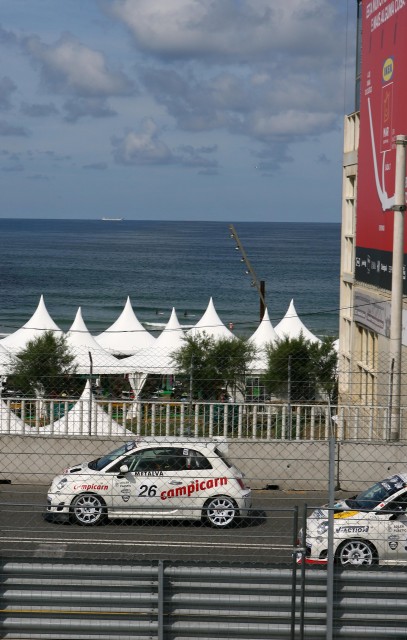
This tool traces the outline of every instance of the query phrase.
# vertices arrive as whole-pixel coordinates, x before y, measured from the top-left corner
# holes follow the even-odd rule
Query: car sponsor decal
[[[146,477],[151,477],[149,476],[155,477],[164,476],[163,471],[155,470],[151,470],[153,471],[135,471],[134,474],[135,476]]]
[[[109,489],[108,485],[87,484],[80,484],[78,485],[74,485],[73,488],[75,490],[100,490],[105,491]]]
[[[396,541],[389,541],[388,545],[391,550],[396,550],[398,547],[398,542]]]
[[[175,497],[186,496],[190,497],[193,493],[210,489],[216,488],[228,484],[228,479],[224,477],[220,478],[216,478],[207,480],[192,480],[189,484],[177,487],[175,489],[171,489],[167,491],[162,491],[160,495],[161,500],[166,501],[164,500],[170,499]]]
[[[345,526],[341,526],[335,529],[336,534],[337,533],[367,533],[369,530],[369,526],[363,525],[349,525]]]
[[[344,511],[346,512],[341,512],[334,514],[334,519],[340,519],[344,518],[353,517],[358,514],[359,514],[359,511]]]
[[[323,518],[325,514],[324,513],[322,509],[316,509],[312,515],[312,517],[319,518]]]

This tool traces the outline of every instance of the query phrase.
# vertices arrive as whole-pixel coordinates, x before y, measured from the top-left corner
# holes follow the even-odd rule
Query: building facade
[[[396,135],[407,134],[407,94],[404,77],[407,61],[407,3],[390,0],[358,0],[358,16],[355,97],[355,111],[345,118],[343,168],[341,256],[340,316],[339,323],[340,345],[338,369],[339,373],[339,403],[354,408],[353,414],[345,414],[341,424],[341,433],[346,437],[354,437],[355,421],[351,418],[358,412],[358,436],[389,439],[407,439],[407,368],[405,364],[407,352],[407,304],[403,310],[403,329],[401,337],[401,378],[394,367],[390,338],[391,322],[392,257],[395,178]],[[391,420],[395,410],[394,390],[398,381],[402,384],[397,398],[401,407],[397,416],[398,433],[396,438],[392,433]],[[407,291],[404,267],[403,282],[405,299]],[[405,236],[404,256],[406,259],[406,233]]]

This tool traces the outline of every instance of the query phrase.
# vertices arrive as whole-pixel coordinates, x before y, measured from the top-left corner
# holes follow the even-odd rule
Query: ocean
[[[102,332],[116,320],[129,296],[138,319],[156,336],[161,331],[174,306],[181,324],[194,325],[204,312],[211,296],[221,320],[227,325],[233,322],[235,335],[248,337],[259,324],[259,294],[253,286],[226,222],[136,221],[0,219],[0,252],[1,276],[0,333],[11,333],[27,322],[36,308],[41,294],[54,321],[64,330],[69,330],[79,305],[88,329],[94,334]],[[306,326],[317,335],[338,335],[340,252],[340,224],[236,222],[234,226],[258,280],[265,280],[265,296],[271,321],[275,326],[284,315],[292,298],[299,316]]]

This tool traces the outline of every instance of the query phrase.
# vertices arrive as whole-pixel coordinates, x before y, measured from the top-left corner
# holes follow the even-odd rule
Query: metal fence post
[[[328,529],[327,584],[327,598],[326,621],[326,640],[332,640],[333,636],[333,620],[334,572],[334,507],[335,499],[334,495],[335,489],[335,453],[336,447],[335,436],[332,434],[329,439],[329,482],[328,491],[329,495],[328,512]]]
[[[297,555],[298,551],[297,548],[298,514],[298,506],[295,506],[293,512],[293,538],[292,542],[293,546],[292,561],[292,580],[291,603],[291,627],[290,640],[295,640],[296,636],[296,610],[297,570]],[[304,558],[301,559],[304,561]]]
[[[164,572],[164,561],[159,559],[158,564],[158,595],[157,618],[158,616],[157,624],[157,640],[164,640],[164,609],[165,595]]]

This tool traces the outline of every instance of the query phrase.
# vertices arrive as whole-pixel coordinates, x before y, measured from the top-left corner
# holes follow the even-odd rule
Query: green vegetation
[[[235,396],[236,391],[244,393],[246,377],[249,365],[255,354],[255,348],[245,340],[239,339],[216,339],[205,334],[194,336],[186,336],[184,345],[172,355],[177,366],[192,390],[192,397],[196,399],[211,401],[222,400],[228,390]]]
[[[314,402],[321,393],[327,395],[331,401],[335,402],[337,394],[337,378],[336,373],[337,355],[333,347],[333,338],[326,338],[320,343],[310,343],[302,335],[298,338],[292,339],[284,338],[268,346],[267,352],[268,358],[268,369],[264,376],[264,382],[267,391],[278,398],[295,403],[302,402]]]
[[[25,349],[17,354],[16,366],[8,380],[8,386],[21,390],[24,395],[40,395],[46,397],[58,397],[73,385],[70,376],[76,372],[76,366],[74,362],[74,357],[71,353],[63,335],[57,336],[52,331],[48,331],[39,337],[29,341]],[[81,387],[84,381],[80,381]]]

